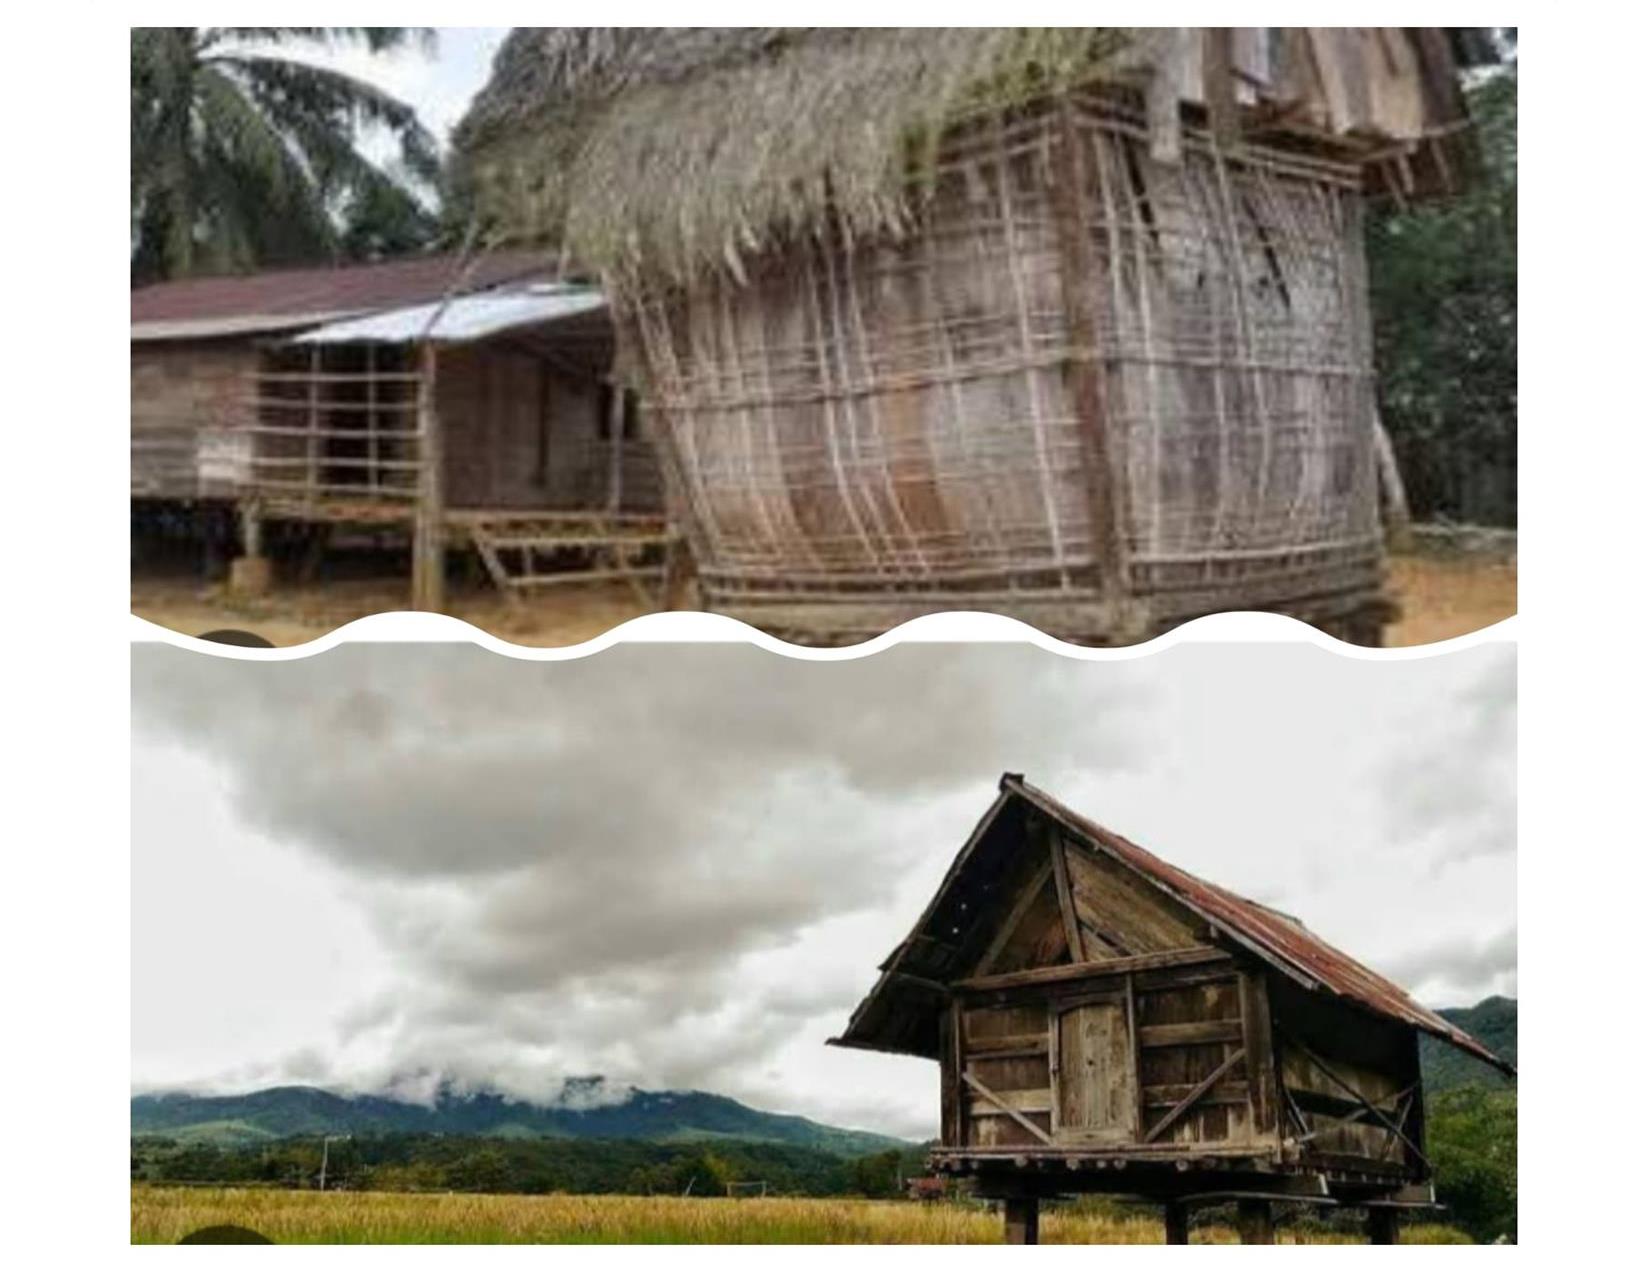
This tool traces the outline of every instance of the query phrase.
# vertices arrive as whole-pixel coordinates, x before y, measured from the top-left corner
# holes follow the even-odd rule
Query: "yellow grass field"
[[[194,1230],[225,1223],[248,1227],[279,1243],[758,1243],[853,1244],[1000,1243],[1001,1217],[973,1206],[801,1198],[703,1199],[668,1197],[361,1193],[219,1188],[133,1186],[131,1201],[131,1236],[133,1243],[172,1243]],[[1147,1208],[1136,1218],[1055,1208],[1045,1213],[1041,1236],[1046,1243],[1161,1243],[1162,1223]],[[1464,1236],[1440,1225],[1405,1228],[1404,1242],[1465,1242]],[[1279,1230],[1279,1242],[1359,1242],[1358,1237],[1325,1232],[1301,1233],[1285,1226]],[[1193,1230],[1192,1242],[1236,1242],[1230,1229],[1203,1226]]]

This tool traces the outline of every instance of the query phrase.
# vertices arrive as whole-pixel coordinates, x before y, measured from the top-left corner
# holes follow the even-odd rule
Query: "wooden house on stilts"
[[[614,295],[620,342],[634,351],[670,494],[696,558],[706,607],[811,641],[857,640],[929,610],[1001,611],[1080,642],[1131,643],[1199,614],[1234,608],[1288,612],[1356,641],[1377,641],[1390,609],[1383,592],[1382,465],[1364,272],[1362,199],[1372,190],[1412,199],[1450,186],[1469,158],[1457,67],[1487,55],[1480,32],[1423,28],[875,28],[552,28],[515,31],[457,138],[478,201],[506,231],[549,238]]]
[[[1009,1241],[1036,1241],[1039,1200],[1086,1191],[1135,1195],[1165,1204],[1169,1242],[1186,1242],[1189,1207],[1235,1200],[1244,1242],[1271,1242],[1274,1202],[1364,1207],[1373,1242],[1395,1242],[1398,1213],[1433,1207],[1422,1095],[1418,1036],[1431,1035],[1511,1075],[1513,1068],[1487,1048],[1285,914],[1194,877],[1067,808],[1016,775],[1008,775],[921,919],[883,964],[879,980],[834,1044],[937,1059],[941,1075],[941,1136],[931,1162],[942,1174],[973,1177],[981,1194],[1004,1201]]]
[[[656,462],[640,430],[636,395],[616,370],[606,299],[597,288],[558,281],[537,254],[497,253],[470,258],[423,257],[363,266],[275,271],[250,276],[188,279],[142,288],[132,295],[132,492],[135,525],[188,510],[237,543],[234,582],[251,591],[267,587],[272,538],[304,538],[313,559],[336,528],[394,536],[411,550],[413,606],[440,610],[448,551],[475,549],[494,582],[511,595],[550,584],[611,576],[655,580],[668,539]]]

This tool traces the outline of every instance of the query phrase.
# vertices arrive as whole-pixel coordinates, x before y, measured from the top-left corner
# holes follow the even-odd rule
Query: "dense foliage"
[[[635,1141],[484,1138],[414,1134],[335,1139],[325,1144],[329,1188],[541,1194],[554,1193],[723,1196],[734,1182],[765,1182],[771,1194],[891,1196],[899,1192],[902,1178],[923,1172],[924,1147],[852,1159],[805,1147],[734,1141],[670,1144]],[[323,1141],[314,1137],[291,1138],[257,1145],[226,1146],[157,1135],[132,1139],[131,1179],[155,1183],[206,1182],[315,1188],[321,1172]]]
[[[1510,64],[1468,90],[1481,160],[1475,180],[1458,196],[1415,207],[1388,207],[1371,216],[1368,234],[1371,300],[1382,417],[1392,436],[1414,514],[1420,517],[1499,525],[1516,524],[1517,355],[1517,71]]]
[[[131,270],[133,282],[408,250],[428,242],[436,222],[413,189],[434,182],[440,172],[436,143],[410,106],[355,77],[303,61],[302,52],[352,43],[380,53],[432,36],[411,28],[224,28],[133,28],[131,35]],[[399,145],[399,163],[390,171],[362,153],[363,138],[374,128],[386,131]]]
[[[1477,1241],[1488,1242],[1503,1238],[1517,1242],[1517,1108],[1516,1091],[1467,1086],[1427,1099],[1428,1153],[1434,1164],[1437,1195],[1448,1211],[1450,1220],[1470,1232]]]

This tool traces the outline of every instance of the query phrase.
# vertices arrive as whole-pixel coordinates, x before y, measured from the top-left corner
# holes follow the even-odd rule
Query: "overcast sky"
[[[291,1081],[419,1094],[438,1075],[543,1100],[568,1076],[597,1072],[624,1086],[701,1089],[843,1125],[927,1137],[937,1121],[937,1071],[926,1061],[823,1047],[874,980],[876,965],[908,931],[1008,769],[1175,863],[1291,913],[1435,1006],[1516,992],[1513,650],[1504,644],[1420,660],[1362,662],[1302,645],[1190,645],[1128,662],[1088,663],[1017,645],[906,645],[849,663],[799,662],[744,645],[622,645],[577,662],[525,663],[465,645],[353,645],[284,664],[237,662],[151,644],[134,647],[133,1085],[239,1088]]]

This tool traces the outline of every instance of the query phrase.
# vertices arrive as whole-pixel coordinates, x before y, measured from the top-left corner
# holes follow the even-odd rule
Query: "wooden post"
[[[434,344],[426,340],[420,347],[419,408],[419,468],[420,490],[415,517],[412,568],[412,606],[417,610],[439,612],[444,608],[445,515],[443,479],[443,457],[440,416],[436,405],[437,357]]]
[[[266,595],[272,586],[272,566],[264,551],[261,510],[255,499],[246,499],[239,504],[243,554],[231,561],[228,586],[231,593],[244,598]]]
[[[378,493],[382,483],[380,476],[380,457],[378,433],[377,344],[369,342],[366,347],[366,416],[368,461],[367,474],[369,491]]]
[[[621,380],[616,377],[610,380],[611,386],[608,417],[609,436],[607,510],[610,516],[616,516],[621,510],[623,496],[624,422],[626,389]]]
[[[1237,1220],[1240,1242],[1244,1244],[1275,1244],[1275,1230],[1270,1202],[1264,1199],[1239,1199],[1237,1206]]]
[[[1389,1207],[1372,1207],[1367,1210],[1366,1226],[1370,1243],[1376,1245],[1394,1245],[1399,1243],[1399,1225],[1397,1209]]]
[[[307,436],[305,440],[306,463],[305,468],[306,499],[311,503],[319,501],[322,493],[321,487],[323,483],[320,461],[322,450],[320,427],[320,376],[325,370],[321,344],[311,344],[309,352],[309,381],[307,387]]]
[[[1060,106],[1059,172],[1051,193],[1058,248],[1067,345],[1066,382],[1077,421],[1088,490],[1092,548],[1101,599],[1119,605],[1129,596],[1123,532],[1127,519],[1126,456],[1113,453],[1113,445],[1126,437],[1112,435],[1108,425],[1099,321],[1094,299],[1099,283],[1098,263],[1093,249],[1087,210],[1092,167],[1077,120],[1076,106],[1068,98]]]
[[[1185,1245],[1189,1243],[1189,1213],[1186,1204],[1177,1200],[1169,1200],[1164,1206],[1165,1243],[1169,1245]]]
[[[1039,1243],[1039,1200],[1035,1197],[1016,1197],[1004,1199],[1005,1243],[1010,1245],[1035,1244]]]

